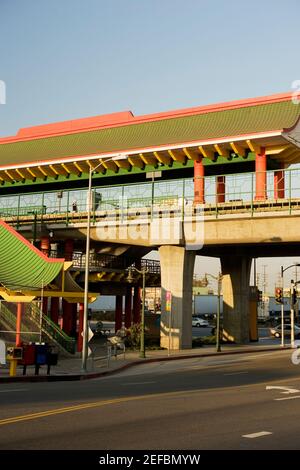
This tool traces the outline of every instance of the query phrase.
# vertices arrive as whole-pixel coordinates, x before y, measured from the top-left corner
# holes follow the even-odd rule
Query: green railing
[[[134,212],[139,210],[152,218],[162,217],[161,210],[186,213],[186,202],[189,207],[193,205],[194,195],[194,183],[192,178],[163,181],[156,181],[126,185],[93,187],[92,222],[106,218],[113,217],[123,220],[134,216]],[[299,210],[300,190],[300,168],[283,170],[283,176],[285,183],[285,197],[279,197],[274,186],[274,171],[266,171],[266,201],[258,201],[255,194],[256,180],[256,173],[245,173],[210,176],[205,176],[205,202],[203,209],[205,213],[218,217],[223,213],[227,213],[231,211],[246,211],[253,216],[259,211],[268,210],[272,207],[276,210],[287,210],[290,214],[295,210]],[[38,193],[22,194],[11,196],[0,196],[0,217],[7,218],[9,222],[18,225],[29,222],[34,224],[35,226],[45,220],[50,224],[52,220],[65,224],[86,222],[87,210],[87,189],[71,189],[73,190],[53,191]],[[215,194],[219,176],[224,176],[226,181],[224,194]],[[224,202],[217,202],[224,198]]]
[[[76,342],[74,338],[69,337],[63,330],[47,316],[41,312],[41,310],[33,303],[29,303],[31,304],[26,304],[26,311],[32,318],[36,324],[42,331],[51,340],[55,342],[65,350],[73,355],[75,352]]]

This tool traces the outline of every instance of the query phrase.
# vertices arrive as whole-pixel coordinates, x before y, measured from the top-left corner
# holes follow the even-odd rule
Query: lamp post
[[[289,269],[293,267],[297,267],[300,266],[300,264],[293,264],[285,268],[281,265],[281,280],[282,294],[281,313],[281,347],[285,347],[284,328],[284,272]],[[294,324],[294,310],[295,309],[291,308],[291,326],[293,322]],[[292,330],[291,332],[291,344],[292,342]]]
[[[217,305],[217,314],[216,335],[216,350],[217,352],[221,352],[220,336],[220,305],[221,291],[222,279],[223,277],[221,272],[216,276],[207,273],[206,272],[205,277],[209,276],[216,280],[217,280],[217,298],[218,296]]]
[[[111,157],[107,159],[102,161],[94,168],[90,167],[89,172],[88,188],[87,199],[87,216],[86,239],[86,250],[85,267],[84,290],[84,298],[83,331],[83,338],[82,361],[82,369],[85,373],[87,370],[88,344],[88,302],[89,280],[89,268],[90,246],[90,229],[91,219],[92,197],[92,176],[94,171],[95,171],[104,164],[110,161],[122,160],[126,159],[126,155],[118,155],[120,156]]]
[[[144,358],[146,357],[145,350],[145,286],[146,280],[145,282],[146,275],[149,271],[146,267],[142,267],[141,271],[134,266],[129,267],[129,274],[131,275],[132,271],[136,271],[138,273],[142,275],[142,302],[141,323],[141,327],[140,348],[140,358]]]

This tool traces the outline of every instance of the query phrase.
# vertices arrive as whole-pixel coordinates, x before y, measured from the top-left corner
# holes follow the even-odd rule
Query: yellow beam
[[[128,159],[129,163],[134,167],[141,168],[139,169],[144,169],[145,164],[143,160],[142,160],[140,156],[135,155],[128,157]]]
[[[118,167],[122,169],[130,170],[131,168],[131,166],[128,160],[126,159],[127,160],[123,159],[125,160],[118,160],[115,162]]]
[[[5,170],[5,174],[9,177],[10,181],[14,182],[15,180],[8,170]]]
[[[218,144],[215,144],[214,147],[220,157],[221,156],[227,158],[230,156],[228,150],[222,146]]]
[[[144,154],[140,153],[139,155],[141,159],[145,164],[146,165],[157,166],[157,161],[155,157],[152,156],[154,155],[147,153],[148,154]]]
[[[234,142],[230,142],[230,145],[234,153],[240,156],[245,157],[246,153],[245,154],[245,149],[238,144],[239,143]]]
[[[71,173],[67,166],[65,165],[67,164],[62,163],[61,165],[64,170],[68,173],[69,176]]]
[[[44,169],[45,168],[43,168],[40,166],[38,166],[38,168],[42,174],[46,177],[48,176]]]
[[[281,153],[285,150],[289,148],[290,148],[288,144],[286,145],[275,145],[266,147],[265,152],[266,150],[266,155],[276,155],[280,156]]]
[[[206,158],[211,159],[209,160],[214,160],[215,158],[214,151],[211,150],[206,147],[200,146],[199,145],[199,149],[202,155]]]
[[[185,154],[182,154],[180,150],[168,150],[168,152],[171,157],[174,161],[177,161],[181,163],[185,163],[186,162],[186,158]]]
[[[192,148],[183,148],[183,151],[187,158],[196,161],[201,161],[202,159],[202,155],[197,152]]]
[[[14,170],[19,174],[22,179],[25,180],[26,179],[25,175],[21,172],[22,171],[18,169]]]
[[[59,174],[57,170],[53,167],[54,166],[50,164],[49,167],[53,172],[56,176],[59,176]]]
[[[170,156],[167,156],[163,154],[156,151],[153,152],[153,153],[155,157],[156,157],[159,162],[165,165],[170,165],[171,161],[171,160]]]
[[[246,140],[246,142],[251,152],[253,152],[257,154],[260,154],[261,152],[261,146],[257,145],[258,144],[250,140]]]

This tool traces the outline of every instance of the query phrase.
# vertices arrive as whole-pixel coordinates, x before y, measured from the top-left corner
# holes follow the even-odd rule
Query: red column
[[[258,200],[265,200],[267,197],[267,177],[266,173],[267,169],[267,160],[264,147],[261,147],[261,150],[259,154],[256,154],[255,166],[256,182],[256,194],[255,199]]]
[[[68,335],[71,335],[72,331],[72,304],[67,302],[64,298],[62,301],[63,319],[62,328],[64,332]]]
[[[283,170],[284,169],[282,169],[274,171],[274,199],[283,198],[285,197],[285,181],[284,177],[285,173]]]
[[[81,303],[79,305],[79,325],[78,329],[77,348],[78,352],[82,352],[83,344],[83,338],[82,334],[83,332],[84,314],[84,305],[85,304]]]
[[[129,288],[125,296],[125,328],[129,328],[131,325],[131,316],[132,302],[132,295],[131,288]]]
[[[199,161],[194,161],[194,203],[197,204],[203,204],[205,201],[205,172],[203,163],[201,158],[201,160]]]
[[[42,310],[43,314],[48,315],[48,297],[44,297],[43,299],[42,306]]]
[[[21,336],[20,331],[21,331],[22,313],[22,304],[20,301],[17,305],[17,309],[16,328],[16,338],[15,342],[16,346],[21,346]]]
[[[74,240],[72,239],[67,239],[65,242],[65,260],[68,261],[72,261],[74,248]]]
[[[141,290],[139,286],[135,286],[134,288],[133,305],[133,323],[136,324],[140,323],[141,319]]]
[[[58,324],[59,316],[59,298],[57,297],[53,297],[52,299],[51,297],[50,310],[50,316],[51,320],[57,324]]]
[[[216,202],[219,203],[225,202],[225,176],[217,176],[216,183]]]
[[[115,313],[115,332],[116,332],[122,328],[122,322],[123,304],[123,297],[122,295],[118,295],[116,296]]]
[[[41,237],[41,251],[47,256],[49,256],[50,246],[50,238],[46,236],[45,237]]]

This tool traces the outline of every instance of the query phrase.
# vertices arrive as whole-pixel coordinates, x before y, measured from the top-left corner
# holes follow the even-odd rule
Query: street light
[[[82,368],[85,373],[87,369],[88,345],[88,301],[89,279],[89,268],[90,246],[90,231],[92,200],[92,176],[94,171],[95,171],[104,164],[110,161],[124,160],[127,157],[124,155],[119,155],[117,156],[111,157],[105,160],[103,160],[94,168],[90,167],[89,172],[88,190],[87,197],[87,222],[86,245],[85,274],[84,285],[84,307],[83,330],[83,338],[82,361]]]
[[[141,270],[137,269],[135,266],[131,266],[128,271],[129,271],[130,280],[132,277],[132,271],[136,271],[138,273],[142,275],[142,303],[141,324],[141,328],[140,347],[140,358],[144,358],[146,357],[145,352],[145,281],[146,275],[149,271],[146,267],[142,267]]]
[[[216,335],[216,350],[217,352],[221,352],[220,338],[220,301],[221,293],[222,277],[223,279],[222,273],[219,273],[217,277],[208,273],[205,273],[205,278],[208,276],[212,277],[213,279],[217,280],[218,287],[217,292],[218,299],[217,306],[217,316]]]
[[[284,277],[283,275],[285,271],[293,267],[297,267],[300,266],[300,264],[293,264],[289,266],[285,268],[284,269],[282,265],[281,268],[281,280],[282,294],[281,315],[281,347],[285,347],[284,328]],[[291,308],[291,324],[294,324],[294,310],[295,309]],[[295,333],[291,331],[291,343],[293,342],[292,339],[292,335]]]

